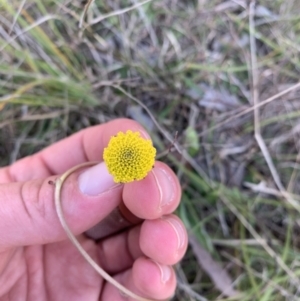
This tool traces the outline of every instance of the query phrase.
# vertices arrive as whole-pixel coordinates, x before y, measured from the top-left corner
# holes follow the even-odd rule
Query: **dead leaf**
[[[205,107],[209,109],[214,109],[221,112],[229,111],[236,108],[240,106],[241,104],[235,95],[230,94],[229,91],[228,91],[223,88],[219,90],[213,89],[215,88],[208,87],[203,86],[204,90],[204,94],[202,98],[199,102],[199,105]]]
[[[127,115],[138,122],[142,124],[147,130],[147,131],[152,132],[154,128],[154,124],[152,120],[144,111],[140,106],[136,105],[132,105],[128,107],[127,111]]]
[[[231,278],[227,272],[219,263],[215,261],[209,253],[204,249],[202,247],[195,236],[189,233],[189,242],[191,246],[195,256],[199,264],[212,280],[216,287],[224,296],[231,297],[235,296],[240,293],[233,288],[233,282]]]

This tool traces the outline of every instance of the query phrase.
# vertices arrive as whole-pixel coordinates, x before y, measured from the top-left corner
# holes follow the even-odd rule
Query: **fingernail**
[[[172,217],[167,217],[163,219],[174,229],[174,230],[176,234],[178,242],[177,245],[177,249],[181,249],[184,246],[186,238],[186,232],[182,224],[176,219]]]
[[[94,196],[98,195],[105,192],[113,187],[117,185],[113,180],[113,178],[109,173],[104,162],[101,162],[101,163],[94,166],[88,169],[81,174],[78,179],[79,188],[82,193],[87,195]]]
[[[161,265],[155,261],[153,261],[158,267],[160,271],[161,277],[161,282],[164,284],[169,281],[172,275],[172,270],[169,266],[163,265]]]
[[[163,207],[170,203],[174,197],[175,189],[176,188],[171,178],[167,173],[166,171],[158,167],[153,169],[153,173],[155,177],[156,181],[160,194],[160,207]]]

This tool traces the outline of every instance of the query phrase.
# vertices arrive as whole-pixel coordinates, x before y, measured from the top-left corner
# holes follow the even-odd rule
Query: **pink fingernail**
[[[174,230],[176,234],[178,242],[177,247],[179,249],[180,249],[184,246],[186,239],[186,232],[182,224],[176,219],[172,217],[165,217],[167,218],[163,218]]]
[[[169,281],[172,275],[172,271],[171,267],[170,267],[166,265],[161,265],[158,263],[152,260],[158,267],[160,271],[161,277],[161,282],[164,284]]]
[[[78,179],[79,188],[83,194],[89,195],[91,196],[95,196],[105,192],[113,187],[117,185],[113,180],[113,177],[109,174],[105,164],[106,163],[102,162],[88,169],[81,174]]]
[[[158,167],[157,167],[153,169],[153,173],[155,177],[156,181],[160,194],[160,207],[163,207],[170,203],[174,198],[174,194],[176,190],[175,191],[176,188],[170,176],[168,176],[167,172],[164,170]]]

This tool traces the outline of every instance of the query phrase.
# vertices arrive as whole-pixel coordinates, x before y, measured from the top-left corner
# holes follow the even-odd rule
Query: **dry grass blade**
[[[121,291],[126,296],[132,298],[133,300],[144,301],[154,301],[154,300],[146,298],[141,297],[137,295],[130,290],[125,287],[117,281],[101,268],[94,260],[85,250],[80,244],[78,240],[75,236],[71,231],[65,219],[62,208],[61,201],[61,193],[64,182],[70,174],[77,170],[81,168],[92,166],[100,162],[86,162],[72,168],[66,172],[56,180],[55,185],[55,205],[58,217],[61,224],[66,234],[79,252],[84,258],[95,270],[101,277]]]
[[[226,197],[221,197],[221,198],[225,205],[229,208],[245,227],[251,234],[260,244],[266,251],[276,262],[281,269],[284,270],[294,283],[295,284],[299,286],[300,285],[300,281],[296,274],[288,267],[276,253],[268,244],[256,231],[250,224],[246,219]]]
[[[255,0],[252,0],[250,4],[249,18],[250,36],[251,62],[252,86],[252,94],[254,109],[254,120],[255,138],[266,161],[275,183],[283,196],[294,208],[300,212],[300,206],[298,202],[291,198],[289,194],[285,189],[282,183],[269,152],[265,142],[264,141],[261,134],[260,122],[259,103],[258,80],[258,71],[256,51],[256,45],[254,32],[255,32],[254,20],[255,4]]]
[[[98,17],[90,21],[89,25],[93,25],[98,23],[106,19],[111,17],[120,15],[135,9],[153,0],[148,0],[138,3],[135,4],[127,8],[122,9],[118,10],[112,12]]]
[[[23,0],[21,3],[15,16],[12,24],[9,31],[9,36],[13,30],[19,16],[20,15],[23,8],[27,0]]]
[[[61,20],[61,18],[59,16],[55,15],[48,15],[41,18],[18,33],[18,34],[15,35],[0,48],[0,52],[1,52],[15,40],[22,35],[36,27],[37,27],[46,22],[50,20],[56,19],[57,20]]]
[[[263,281],[269,284],[267,285],[270,286],[274,288],[277,291],[276,294],[280,293],[283,297],[287,297],[286,301],[287,300],[292,301],[292,300],[299,301],[299,298],[296,297],[289,293],[289,291],[285,289],[281,286],[279,285],[275,282],[268,278],[268,275],[264,273],[259,273],[252,269],[251,270],[251,271],[253,274],[254,275],[262,281]],[[242,269],[246,269],[250,267],[246,267],[239,259],[232,256],[227,253],[224,252],[222,255],[226,258],[227,258],[232,262],[238,266],[244,268]]]
[[[266,99],[255,106],[253,106],[242,111],[228,118],[224,121],[212,126],[208,129],[203,131],[199,134],[199,136],[203,136],[215,130],[220,128],[228,123],[253,111],[257,108],[260,108],[287,94],[294,91],[298,90],[300,87],[300,82],[298,82],[290,87]]]
[[[86,15],[89,8],[94,0],[89,0],[86,5],[85,4],[84,10],[81,16],[79,23],[79,28],[82,28],[82,25],[84,21],[84,19]]]
[[[231,278],[227,272],[220,264],[215,261],[212,257],[206,250],[202,248],[195,236],[189,233],[189,242],[192,248],[194,254],[197,259],[198,263],[209,276],[217,288],[224,296],[229,297],[234,297],[240,293],[233,288],[233,282]]]
[[[280,178],[274,165],[266,145],[261,135],[260,122],[259,102],[258,81],[258,71],[256,51],[256,45],[254,32],[255,32],[254,20],[255,8],[256,1],[252,0],[250,4],[249,13],[250,42],[251,58],[251,63],[252,85],[252,99],[254,107],[254,120],[255,138],[263,154],[271,172],[274,180],[278,188],[282,191],[284,191],[284,188],[281,182]]]
[[[66,113],[64,110],[60,110],[62,111],[56,111],[46,114],[27,115],[23,116],[18,119],[10,120],[9,119],[4,121],[5,122],[0,122],[0,129],[14,123],[22,121],[33,121],[51,119],[56,118]],[[1,104],[0,102],[0,112],[2,108],[2,105],[4,108],[5,104],[6,103]]]
[[[0,104],[0,110],[1,112],[4,108],[6,104],[7,103],[3,102],[1,103]]]

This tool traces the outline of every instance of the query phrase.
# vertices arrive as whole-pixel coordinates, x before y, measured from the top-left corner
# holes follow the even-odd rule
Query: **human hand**
[[[0,300],[54,301],[67,300],[93,300],[114,301],[129,300],[113,286],[102,279],[85,260],[67,238],[59,222],[54,205],[54,185],[49,184],[68,169],[83,162],[102,160],[103,149],[107,146],[110,137],[121,131],[131,130],[140,132],[145,138],[149,138],[146,132],[135,121],[120,119],[102,125],[89,128],[57,143],[32,156],[20,160],[11,166],[0,169]],[[176,284],[175,274],[171,266],[179,261],[183,256],[187,246],[187,237],[185,229],[178,217],[172,215],[180,200],[181,191],[176,175],[163,163],[157,161],[154,168],[144,180],[116,186],[103,163],[88,169],[76,171],[69,176],[62,188],[62,204],[66,221],[85,249],[96,262],[122,284],[137,294],[152,299],[167,299],[173,295]],[[97,242],[86,237],[83,233],[95,225],[117,207],[120,203],[124,203],[131,213],[145,221],[141,224]]]

